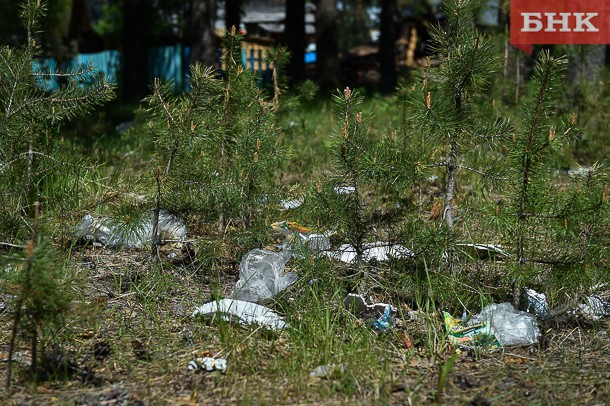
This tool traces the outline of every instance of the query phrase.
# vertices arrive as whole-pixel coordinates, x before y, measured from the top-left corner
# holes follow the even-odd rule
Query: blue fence
[[[188,91],[189,64],[190,48],[179,45],[153,48],[149,53],[149,70],[148,75],[151,82],[154,77],[174,82],[174,87],[177,92],[183,90]],[[101,52],[86,54],[80,54],[68,62],[58,63],[52,58],[45,58],[33,63],[33,71],[41,73],[58,71],[65,72],[77,70],[84,65],[92,65],[94,70],[103,74],[108,82],[117,83],[121,65],[120,52],[115,50],[109,50]],[[262,84],[270,80],[271,76],[264,60],[264,53],[262,49],[248,49],[242,48],[242,63],[245,68],[257,73]],[[37,77],[39,85],[46,90],[51,91],[59,89],[58,77],[41,75]],[[305,57],[306,63],[316,62],[316,53],[307,53]],[[219,51],[219,60],[221,55]]]

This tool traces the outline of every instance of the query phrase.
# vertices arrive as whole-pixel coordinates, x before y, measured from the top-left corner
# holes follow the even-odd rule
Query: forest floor
[[[319,404],[463,404],[480,405],[535,404],[607,404],[610,400],[610,346],[607,320],[591,323],[554,326],[540,324],[542,335],[538,345],[494,350],[461,350],[453,367],[450,359],[457,349],[449,345],[439,312],[432,311],[422,318],[408,317],[406,304],[394,303],[398,308],[396,326],[388,331],[376,332],[365,322],[343,309],[340,296],[318,292],[313,284],[297,282],[271,306],[286,317],[289,326],[278,332],[216,320],[211,321],[190,317],[196,307],[217,297],[229,295],[238,276],[235,264],[227,264],[221,273],[206,273],[191,262],[176,266],[164,260],[154,265],[145,253],[79,246],[72,255],[79,281],[76,306],[78,313],[62,333],[69,344],[62,348],[46,348],[47,362],[36,384],[27,375],[30,352],[23,340],[15,357],[14,382],[10,392],[0,392],[0,403],[10,405],[42,404],[73,405]],[[195,353],[227,359],[227,372],[194,372],[187,368]],[[2,359],[6,359],[12,321],[8,311],[0,314]],[[343,365],[326,377],[314,377],[309,374],[320,365]],[[173,253],[182,255],[178,245],[162,247],[162,259]],[[0,373],[3,383],[6,375],[6,361]]]
[[[530,346],[495,349],[459,349],[449,344],[441,309],[460,316],[465,302],[471,313],[479,312],[484,304],[497,297],[507,297],[506,279],[493,273],[500,269],[493,261],[463,262],[459,268],[460,280],[438,274],[430,279],[425,267],[371,265],[356,284],[350,268],[328,258],[292,258],[286,268],[299,274],[298,281],[267,305],[284,317],[288,326],[280,331],[191,316],[198,306],[230,295],[238,279],[239,259],[253,244],[231,247],[222,235],[212,238],[205,230],[188,230],[189,244],[161,245],[160,260],[153,261],[148,250],[123,250],[79,245],[71,247],[72,309],[65,327],[40,343],[46,357],[35,382],[29,372],[31,357],[27,335],[20,331],[10,391],[0,391],[0,405],[215,405],[238,404],[276,405],[393,404],[509,405],[610,404],[610,317],[594,322],[576,318],[565,324],[540,324],[540,342]],[[335,118],[327,104],[304,111],[290,122],[288,141],[295,153],[280,181],[289,189],[297,184],[308,185],[316,171],[321,174],[332,162],[329,139]],[[97,129],[91,119],[73,127],[74,134],[92,134],[89,147],[96,162],[106,162],[108,172],[127,173],[131,183],[133,171],[146,171],[151,148],[143,130],[109,139],[106,118],[100,117]],[[385,331],[374,331],[370,322],[344,308],[343,298],[356,285],[369,299],[394,305],[396,325]],[[12,321],[10,308],[16,297],[6,294],[0,300],[0,382],[5,382]],[[399,126],[400,114],[394,114],[395,98],[373,99],[381,128],[371,128],[377,134]],[[227,372],[189,371],[189,361],[206,356],[227,359]],[[328,377],[311,376],[314,369],[323,366],[336,366]],[[429,211],[439,206],[439,191],[430,191]],[[142,191],[129,189],[135,195]]]

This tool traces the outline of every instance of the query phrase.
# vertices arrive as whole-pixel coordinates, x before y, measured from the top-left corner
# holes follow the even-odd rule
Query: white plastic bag
[[[275,296],[297,280],[297,273],[290,272],[286,273],[284,269],[286,263],[290,258],[291,254],[285,251],[279,252],[258,249],[254,249],[246,254],[242,259],[239,279],[231,296],[232,298],[255,303],[263,304],[269,302],[271,298]]]
[[[278,330],[283,329],[287,325],[282,317],[273,311],[266,307],[252,303],[238,300],[228,299],[221,299],[221,300],[210,302],[199,307],[193,312],[192,317],[200,316],[208,318],[212,318],[218,316],[230,322],[235,321],[243,325],[249,325],[254,324],[268,328],[270,330]]]
[[[375,260],[381,262],[386,261],[391,258],[402,258],[413,257],[414,253],[403,245],[384,242],[372,242],[363,245],[364,252],[362,257],[363,261],[367,262]],[[345,263],[353,263],[356,259],[357,255],[356,250],[351,244],[342,244],[336,252],[329,253],[329,257],[337,259]]]
[[[530,345],[538,342],[539,330],[534,316],[528,313],[516,310],[511,303],[489,304],[478,314],[471,319],[468,324],[473,325],[485,322],[490,325],[495,336],[502,346],[511,346]]]

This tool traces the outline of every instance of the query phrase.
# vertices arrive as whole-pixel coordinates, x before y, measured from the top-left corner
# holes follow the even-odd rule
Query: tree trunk
[[[498,25],[500,30],[504,30],[504,27],[509,25],[510,20],[509,17],[509,0],[499,0],[498,17]]]
[[[217,65],[217,48],[216,39],[214,31],[214,27],[216,11],[216,4],[215,0],[193,0],[191,18],[192,44],[190,58],[190,63],[199,62],[205,66],[213,66]]]
[[[379,53],[380,63],[380,90],[384,92],[393,92],[396,86],[397,78],[395,55],[395,39],[394,16],[396,12],[396,0],[382,0],[381,5],[382,5],[380,23],[381,30],[380,31]]]
[[[238,33],[239,32],[241,23],[241,0],[225,0],[225,26],[227,30],[231,30],[231,27],[235,26]]]
[[[70,57],[70,52],[71,40],[76,40],[77,38],[70,36],[70,29],[76,12],[78,11],[75,5],[76,1],[59,1],[48,5],[47,17],[42,21],[44,34],[46,45],[56,61],[63,61]]]
[[[326,92],[336,90],[340,84],[340,69],[338,53],[338,33],[337,29],[338,21],[338,12],[335,0],[319,0],[318,4],[316,20],[316,25],[317,71],[318,81],[321,91]]]
[[[150,34],[149,23],[152,13],[152,9],[149,1],[145,0],[124,0],[123,4],[122,65],[122,96],[125,101],[139,101],[148,94],[149,59],[148,54],[150,43]]]
[[[292,83],[298,83],[303,81],[305,77],[305,48],[306,44],[305,31],[305,0],[290,0],[286,2],[286,17],[284,33],[286,44],[291,54],[291,58],[287,68],[287,73]]]
[[[365,22],[364,19],[365,11],[364,7],[363,0],[354,0],[354,25],[356,29],[361,33],[366,32]]]

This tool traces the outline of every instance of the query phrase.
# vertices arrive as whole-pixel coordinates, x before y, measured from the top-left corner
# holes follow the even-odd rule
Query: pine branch
[[[483,171],[467,166],[459,164],[458,163],[457,167],[463,169],[476,173],[486,178],[487,178],[500,181],[501,180],[509,180],[509,178],[496,176],[488,172]]]
[[[27,151],[29,152],[25,152],[18,155],[10,161],[0,166],[0,173],[22,158],[26,157],[29,159],[33,156],[40,156],[58,163],[64,166],[70,166],[82,168],[87,169],[94,169],[94,167],[88,167],[80,165],[72,164],[64,162],[47,154],[32,150]]]
[[[4,242],[0,242],[0,246],[3,246],[8,248],[12,248],[25,249],[26,247],[27,246],[20,245]]]
[[[8,119],[11,114],[11,109],[16,91],[18,83],[18,77],[15,73],[11,65],[8,60],[7,61],[2,52],[0,52],[0,57],[8,69],[14,79],[13,85],[10,94],[8,103],[6,108],[5,115]]]
[[[161,90],[160,81],[158,78],[155,78],[154,83],[154,94],[168,118],[168,126],[172,126],[177,129],[178,129],[176,122],[168,106],[161,94]],[[179,140],[177,137],[172,147],[168,161],[165,169],[164,176],[168,176],[169,173],[172,167],[175,156],[179,147]]]
[[[102,85],[91,92],[87,92],[81,96],[69,97],[59,97],[51,96],[39,97],[27,100],[16,108],[15,110],[6,117],[9,118],[17,114],[24,109],[30,109],[35,105],[45,103],[57,104],[61,106],[66,105],[68,106],[73,103],[77,105],[80,104],[85,104],[92,101],[93,103],[97,103],[96,97],[111,90],[111,88],[102,80]]]
[[[86,76],[86,75],[95,74],[95,68],[91,62],[85,67],[72,72],[30,72],[31,77],[37,77],[48,78],[52,77],[63,78],[78,78]]]

